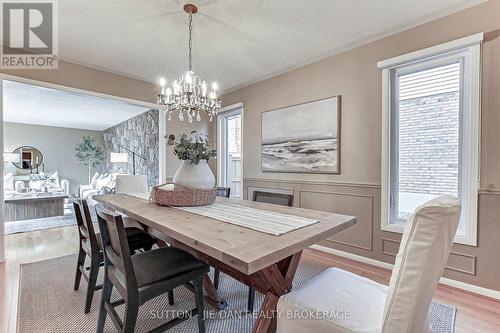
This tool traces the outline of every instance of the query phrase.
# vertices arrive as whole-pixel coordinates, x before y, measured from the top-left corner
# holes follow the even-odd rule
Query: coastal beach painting
[[[262,131],[261,154],[262,172],[269,172],[325,173],[340,174],[340,127],[341,95],[329,98],[287,107],[262,113]]]

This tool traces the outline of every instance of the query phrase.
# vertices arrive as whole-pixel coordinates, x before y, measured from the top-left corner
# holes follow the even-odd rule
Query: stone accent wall
[[[158,123],[159,115],[158,110],[150,110],[110,128],[103,131],[103,149],[104,153],[103,170],[108,173],[114,172],[118,172],[126,174],[132,174],[133,169],[132,162],[132,154],[129,152],[129,159],[128,163],[110,163],[110,152],[128,152],[119,146],[125,147],[139,155],[145,157],[146,160],[136,156],[136,174],[143,174],[147,175],[149,187],[159,184],[159,172],[158,168],[159,158],[159,134]]]
[[[459,91],[410,99],[401,101],[399,114],[400,134],[399,152],[400,156],[399,167],[400,173],[399,178],[400,182],[399,186],[400,192],[431,194],[452,194],[457,195],[459,143]]]

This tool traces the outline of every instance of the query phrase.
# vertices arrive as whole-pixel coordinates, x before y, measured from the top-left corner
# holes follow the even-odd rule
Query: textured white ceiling
[[[76,93],[10,81],[3,81],[3,121],[30,124],[96,130],[102,131],[148,110],[147,108],[113,100]]]
[[[199,13],[194,16],[194,40],[193,69],[208,79],[217,81],[221,90],[225,91],[266,78],[293,68],[322,58],[355,45],[387,35],[482,2],[482,0],[203,0],[197,1],[163,0],[59,0],[59,17],[60,55],[63,59],[155,82],[162,76],[172,80],[187,68],[187,15],[182,10],[183,3],[192,2],[199,6]]]

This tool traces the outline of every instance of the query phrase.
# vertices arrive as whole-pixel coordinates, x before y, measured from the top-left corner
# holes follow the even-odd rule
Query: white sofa
[[[15,176],[10,172],[4,174],[4,196],[7,197],[14,195],[27,187],[36,191],[40,191],[46,187],[48,192],[63,193],[69,196],[70,185],[69,181],[65,179],[60,179],[57,171],[52,173],[48,173],[32,174],[23,176],[23,180],[14,180],[20,176]]]
[[[90,206],[94,206],[96,203],[92,198],[93,195],[105,194],[113,192],[116,186],[116,177],[119,173],[113,173],[109,174],[105,173],[101,175],[100,173],[96,172],[92,178],[91,183],[87,185],[80,185],[79,188],[78,194],[80,198],[85,198]]]
[[[69,195],[70,188],[70,184],[68,180],[64,179],[60,179],[59,175],[57,171],[51,173],[46,173],[42,172],[38,174],[29,174],[29,188],[37,191],[41,190],[46,186],[49,192],[63,193]]]

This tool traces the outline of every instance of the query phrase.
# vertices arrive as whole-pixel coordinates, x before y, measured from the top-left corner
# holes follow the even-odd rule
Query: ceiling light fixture
[[[185,12],[189,14],[188,69],[182,76],[167,87],[167,82],[163,77],[160,81],[161,91],[157,96],[157,103],[163,111],[167,113],[169,121],[171,118],[171,114],[178,111],[179,120],[183,121],[186,114],[190,123],[195,117],[197,121],[201,121],[201,117],[200,113],[207,112],[210,122],[221,107],[221,102],[217,95],[217,85],[214,81],[211,86],[212,90],[208,91],[207,83],[198,76],[192,71],[192,15],[197,13],[198,9],[194,4],[186,4],[183,8]]]

